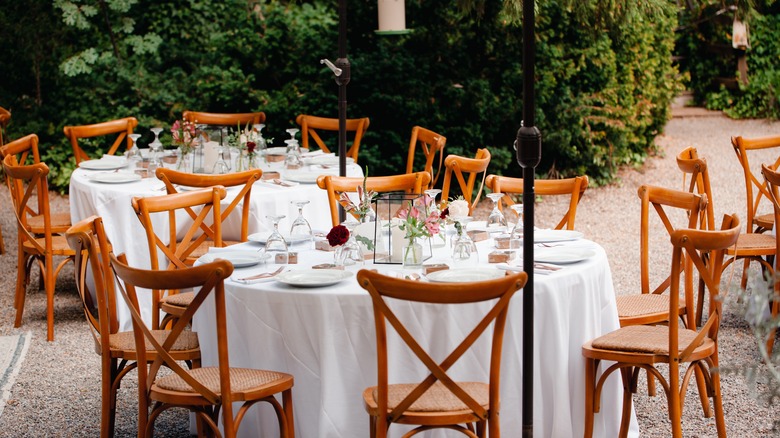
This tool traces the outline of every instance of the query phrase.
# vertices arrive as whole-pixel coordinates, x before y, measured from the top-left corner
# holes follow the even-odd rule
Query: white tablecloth
[[[73,172],[70,182],[70,212],[73,223],[93,215],[102,216],[106,231],[116,254],[125,253],[131,266],[150,269],[149,250],[145,232],[131,206],[131,198],[165,195],[163,183],[155,178],[146,178],[140,181],[121,184],[110,184],[95,182],[89,178],[97,172],[78,168]],[[252,189],[248,230],[250,234],[270,230],[271,224],[266,215],[287,215],[280,223],[280,231],[289,230],[290,224],[298,215],[297,207],[291,204],[291,200],[309,200],[303,212],[313,229],[328,231],[331,227],[330,211],[326,192],[313,184],[302,184],[292,187],[284,187],[264,182],[256,182]],[[223,225],[223,238],[236,241],[240,235],[241,202]],[[119,304],[117,309],[121,327],[127,331],[132,328],[129,312],[124,305]],[[153,217],[158,236],[167,236],[167,217]],[[151,294],[140,292],[139,299],[143,302],[148,302],[149,306],[142,309],[142,314],[147,321],[151,321]],[[238,193],[241,187],[230,188],[222,206],[228,206]],[[356,165],[349,165],[348,176],[362,176],[362,169]],[[177,216],[177,225],[186,226],[186,214]],[[338,169],[318,169],[323,173],[337,174]]]
[[[370,298],[353,277],[336,285],[310,289],[294,288],[274,281],[250,285],[226,281],[226,301],[230,366],[270,369],[292,373],[295,379],[293,391],[296,435],[302,437],[368,437],[368,416],[363,409],[362,390],[376,384],[376,359],[373,313]],[[549,275],[535,275],[534,435],[541,437],[577,437],[583,434],[584,402],[584,363],[580,347],[587,341],[619,327],[611,274],[606,255],[601,246],[582,240],[570,244],[593,247],[596,256]],[[503,436],[517,437],[521,432],[522,326],[522,291],[510,302],[502,364],[501,420]],[[428,305],[417,304],[398,307],[399,317],[415,322],[409,327],[412,332],[427,333],[435,360],[441,360],[474,326],[461,323],[484,313],[488,305],[461,306],[443,313]],[[595,418],[595,437],[618,436],[622,390],[617,377],[611,378],[603,390],[601,411]],[[216,347],[213,306],[204,305],[196,315],[193,327],[199,333],[204,366],[215,365]],[[269,407],[253,408],[238,431],[241,437],[277,437],[277,422]],[[427,375],[409,354],[398,354],[404,348],[398,340],[390,342],[391,381],[403,375],[407,381]],[[451,369],[458,379],[487,381],[487,361],[470,352]],[[288,268],[297,269],[332,260],[331,253],[310,251],[299,253],[299,263]],[[272,268],[266,265],[236,270],[236,278]],[[399,265],[372,265],[365,265],[383,272],[404,273]],[[490,240],[479,244],[482,263],[486,261]],[[474,352],[490,354],[484,336]],[[439,250],[430,262],[448,260]],[[632,436],[639,435],[636,420],[632,419]],[[393,425],[392,436],[398,436],[402,426]],[[441,432],[429,433],[425,437],[444,436]]]

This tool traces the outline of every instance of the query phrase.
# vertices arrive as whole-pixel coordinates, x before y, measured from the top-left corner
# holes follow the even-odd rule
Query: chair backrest
[[[11,154],[6,156],[3,161],[3,168],[7,177],[11,196],[14,206],[14,213],[16,217],[18,234],[20,238],[20,246],[24,240],[28,242],[41,254],[50,253],[53,246],[53,236],[51,224],[51,215],[49,205],[49,196],[47,178],[49,169],[45,163],[38,163],[27,165],[19,165],[15,156]],[[32,234],[28,225],[28,220],[33,216],[42,216],[44,245],[37,240],[38,236]],[[38,211],[29,204],[34,198],[38,204]]]
[[[766,182],[761,180],[754,174],[749,161],[749,156],[750,152],[771,148],[778,148],[778,152],[780,152],[780,136],[749,139],[739,136],[731,138],[731,142],[742,168],[745,180],[747,209],[746,232],[754,232],[753,227],[756,227],[755,232],[761,232],[772,227],[773,223],[759,220],[760,215],[759,210],[762,199],[769,196],[766,186]],[[776,159],[769,167],[774,170],[780,165],[780,153],[775,153]]]
[[[402,192],[414,194],[422,194],[430,181],[431,177],[429,173],[424,171],[414,173],[388,176],[366,177],[365,184],[367,190],[379,193],[398,192]],[[320,175],[317,180],[317,185],[322,189],[327,191],[332,221],[332,225],[335,226],[339,224],[338,209],[338,201],[342,193],[347,193],[356,192],[358,186],[362,186],[364,182],[364,178],[354,177],[342,177],[331,175]]]
[[[184,111],[182,115],[183,119],[197,124],[214,125],[231,127],[235,127],[240,124],[242,128],[247,124],[251,125],[264,123],[266,119],[265,112],[235,113],[216,113],[189,111]]]
[[[6,156],[11,155],[16,156],[16,165],[27,165],[40,163],[40,157],[38,145],[38,137],[34,133],[8,143],[0,148],[0,159],[5,159]],[[43,198],[38,198],[38,211],[42,211],[42,206]],[[6,174],[5,179],[10,191],[11,188],[9,179]],[[33,209],[28,212],[33,215],[37,214]]]
[[[414,126],[412,130],[407,159],[406,173],[413,173],[413,166],[418,143],[425,160],[425,164],[423,170],[431,174],[432,178],[429,188],[434,187],[438,180],[443,162],[444,150],[447,138],[435,132],[419,126]],[[438,154],[438,163],[436,172],[433,171],[433,163]]]
[[[301,126],[301,137],[302,141],[301,146],[308,149],[310,148],[310,138],[326,153],[333,151],[337,152],[338,144],[339,118],[327,118],[301,114],[296,117],[296,123]],[[369,118],[350,119],[346,119],[346,129],[347,133],[353,133],[354,135],[351,145],[347,144],[347,156],[352,158],[357,164],[358,158],[358,154],[362,138],[369,126],[370,122]],[[324,131],[329,131],[332,133],[336,132],[335,140],[332,144],[332,148],[327,145],[320,135]]]
[[[187,259],[207,238],[211,238],[217,246],[222,246],[220,202],[226,195],[225,187],[217,186],[209,189],[144,198],[132,198],[132,205],[135,212],[145,230],[150,254],[150,265],[153,270],[175,270],[187,268],[194,261]],[[177,210],[189,209],[200,208],[195,218],[187,222],[184,237],[178,242],[176,218]],[[159,310],[161,299],[168,289],[152,289],[152,328],[159,328]],[[159,235],[154,228],[154,218],[160,214],[168,214],[167,234]],[[162,265],[159,259],[158,251],[163,253],[166,264]]]
[[[221,222],[224,223],[240,202],[243,202],[241,213],[241,233],[240,241],[245,242],[248,238],[248,230],[251,190],[254,183],[262,178],[262,169],[254,169],[241,172],[217,175],[196,174],[181,172],[166,168],[158,168],[155,175],[164,183],[168,194],[178,193],[176,185],[204,188],[216,186],[231,187],[242,186],[241,190],[227,207],[221,209]],[[190,206],[184,209],[194,220],[197,215]]]
[[[638,195],[641,201],[640,255],[640,280],[642,293],[661,293],[669,288],[671,277],[666,277],[655,289],[651,290],[650,281],[651,232],[650,215],[650,209],[655,210],[666,231],[669,236],[677,229],[697,229],[700,212],[706,208],[707,199],[705,195],[701,195],[655,186],[643,185],[638,190]],[[684,220],[687,223],[679,223]],[[678,222],[677,226],[672,222]]]
[[[719,296],[720,283],[723,270],[723,260],[726,249],[735,245],[741,231],[738,217],[734,214],[724,216],[720,230],[679,229],[672,232],[670,238],[673,248],[672,256],[669,326],[669,346],[670,362],[685,362],[701,343],[705,336],[716,341],[722,313],[722,302]],[[708,320],[699,330],[697,336],[687,345],[679,345],[679,323],[677,311],[679,305],[681,274],[690,269],[690,264],[695,268],[701,281],[709,291],[710,314]],[[687,308],[686,323],[689,328],[695,327],[695,311],[690,304]],[[692,275],[685,275],[685,289],[692,288]],[[684,347],[681,352],[680,347]]]
[[[7,141],[7,137],[6,130],[7,126],[10,121],[11,115],[10,111],[0,106],[0,147],[3,146],[5,141]]]
[[[65,126],[63,129],[66,136],[70,141],[73,151],[75,160],[77,165],[82,161],[91,159],[87,153],[79,143],[80,139],[99,137],[116,134],[116,138],[105,154],[114,155],[119,149],[120,145],[124,142],[127,150],[132,146],[132,142],[129,136],[138,124],[136,117],[127,117],[119,119],[88,125],[72,126]]]
[[[455,155],[448,155],[444,162],[445,166],[445,173],[443,183],[441,200],[446,203],[449,199],[451,182],[453,175],[458,183],[464,198],[469,204],[470,215],[474,207],[478,204],[482,191],[488,167],[491,159],[491,155],[488,149],[478,149],[473,159]],[[478,173],[482,173],[482,179],[476,195],[472,195]],[[468,173],[468,179],[464,178],[464,173]]]
[[[148,368],[144,366],[138,366],[138,377],[139,391],[148,394],[162,367],[166,367],[178,376],[198,394],[214,405],[221,405],[224,428],[224,436],[235,436],[235,425],[233,421],[232,392],[230,382],[225,304],[224,280],[230,276],[233,270],[232,264],[225,260],[221,260],[195,267],[172,271],[161,271],[138,269],[128,266],[124,261],[112,254],[111,265],[116,276],[121,281],[119,292],[130,310],[137,353],[137,362],[143,364],[149,360],[145,345],[151,345],[156,353]],[[209,295],[213,295],[216,317],[217,361],[219,384],[219,391],[212,391],[193,377],[171,354],[174,345],[191,320],[194,314]],[[162,344],[145,324],[138,310],[138,299],[135,288],[160,289],[196,289],[192,302],[188,305],[181,318],[176,321]],[[145,413],[147,398],[139,396],[139,408]]]
[[[534,180],[534,191],[537,196],[569,196],[569,202],[568,207],[560,221],[556,224],[555,229],[564,229],[573,230],[576,218],[577,207],[588,186],[589,180],[587,176],[578,176],[571,178],[549,180],[539,179]],[[487,175],[485,186],[492,192],[497,192],[505,194],[499,203],[499,209],[504,204],[509,207],[515,203],[511,195],[522,195],[524,191],[523,186],[523,179],[496,175]]]
[[[683,189],[691,193],[696,193],[707,196],[707,206],[705,210],[701,212],[701,216],[699,220],[699,228],[704,229],[714,230],[716,225],[714,222],[714,205],[707,163],[705,159],[699,156],[696,148],[692,146],[680,152],[676,158],[678,166],[683,173]],[[686,183],[686,175],[690,175],[690,182]]]
[[[387,322],[404,343],[426,367],[430,374],[421,382],[388,415],[378,415],[377,430],[386,430],[388,424],[399,418],[418,398],[436,382],[440,382],[481,419],[487,419],[487,411],[452,380],[447,372],[489,327],[493,324],[489,362],[490,390],[489,409],[497,409],[499,401],[500,370],[503,336],[509,301],[515,293],[525,285],[527,277],[524,273],[517,273],[489,281],[452,284],[441,284],[398,279],[367,270],[360,270],[357,276],[358,284],[369,292],[373,303],[377,350],[377,365],[378,377],[376,398],[379,412],[388,412],[388,370],[391,365],[387,350]],[[422,336],[414,336],[388,303],[387,298],[411,303],[425,303],[445,306],[496,300],[495,304],[473,325],[463,320],[463,332],[468,333],[463,341],[438,364],[421,345],[431,344],[430,340],[422,342]]]
[[[106,235],[101,216],[92,216],[73,225],[66,233],[68,244],[75,253],[74,264],[77,290],[81,299],[84,312],[92,333],[97,351],[104,357],[110,357],[110,349],[109,336],[119,330],[119,323],[116,313],[116,299],[114,277],[110,265],[110,258],[111,246]],[[87,278],[90,272],[92,281]]]

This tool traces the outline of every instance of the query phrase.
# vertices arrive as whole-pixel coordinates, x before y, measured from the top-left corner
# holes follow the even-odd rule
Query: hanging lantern
[[[406,29],[405,16],[405,0],[378,0],[378,29],[376,33],[385,35],[406,34],[412,30]]]

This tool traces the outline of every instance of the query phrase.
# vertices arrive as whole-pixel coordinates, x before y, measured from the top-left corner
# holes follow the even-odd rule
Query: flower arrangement
[[[405,232],[405,238],[410,241],[419,237],[430,237],[439,233],[443,213],[436,211],[432,211],[428,212],[433,201],[431,197],[426,194],[415,200],[410,209],[405,208],[398,211],[397,216],[402,221],[399,225],[399,229]]]
[[[469,205],[467,201],[461,197],[450,202],[447,207],[448,212],[449,216],[454,218],[465,217],[469,216]]]
[[[345,210],[347,212],[357,217],[360,222],[369,222],[375,220],[376,216],[371,204],[378,195],[378,193],[372,190],[368,190],[366,185],[368,174],[368,169],[366,166],[363,182],[363,184],[356,187],[356,191],[358,196],[359,201],[357,205],[352,201],[346,193],[342,192],[339,197],[339,203]]]
[[[171,127],[171,131],[173,139],[173,143],[179,147],[184,155],[189,154],[193,150],[196,139],[200,136],[200,132],[195,123],[187,120],[176,120]]]

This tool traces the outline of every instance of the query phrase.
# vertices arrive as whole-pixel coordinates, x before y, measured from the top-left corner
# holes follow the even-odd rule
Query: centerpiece
[[[367,189],[368,168],[366,166],[362,185],[358,185],[355,190],[357,194],[358,204],[354,203],[347,193],[343,192],[339,195],[339,202],[346,212],[356,218],[359,223],[354,228],[355,239],[360,243],[365,253],[375,249],[374,232],[376,217],[372,204],[378,195],[375,191]]]
[[[175,169],[181,171],[192,172],[192,154],[196,146],[196,142],[200,135],[200,132],[195,123],[187,120],[176,120],[171,127],[171,131],[174,145],[178,147],[179,158]]]
[[[359,244],[355,239],[354,227],[358,223],[354,221],[345,221],[344,224],[340,224],[333,227],[326,236],[329,245],[335,248],[334,257],[334,262],[335,266],[339,267],[355,265],[362,265],[364,262],[364,256]]]
[[[423,262],[423,249],[422,245],[418,240],[430,238],[440,233],[441,228],[442,216],[446,217],[446,214],[441,213],[437,210],[432,211],[431,206],[434,201],[432,197],[426,194],[414,200],[408,209],[402,209],[398,211],[397,216],[400,221],[397,227],[405,233],[404,236],[406,243],[403,249],[403,265],[406,267],[420,267]]]

